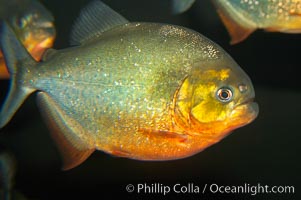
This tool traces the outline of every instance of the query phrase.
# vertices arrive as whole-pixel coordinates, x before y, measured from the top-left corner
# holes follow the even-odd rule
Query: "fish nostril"
[[[248,88],[246,84],[240,84],[239,83],[238,88],[241,93],[245,93],[248,89]]]

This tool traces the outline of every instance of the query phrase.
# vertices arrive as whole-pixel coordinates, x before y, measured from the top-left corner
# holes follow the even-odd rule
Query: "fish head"
[[[254,102],[255,94],[253,86],[251,81],[245,72],[229,57],[225,56],[226,57],[216,60],[212,60],[195,64],[190,74],[185,79],[177,92],[175,100],[175,121],[188,132],[195,134],[205,134],[208,136],[220,139],[236,128],[241,127],[253,121],[258,114],[258,105]]]
[[[10,23],[14,31],[25,47],[36,60],[39,60],[46,49],[52,47],[53,45],[56,33],[53,21],[54,19],[50,12],[44,8],[41,4],[33,2],[25,9],[21,10],[10,19]]]

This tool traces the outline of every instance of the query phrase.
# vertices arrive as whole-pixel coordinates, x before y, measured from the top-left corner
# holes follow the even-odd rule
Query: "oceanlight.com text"
[[[188,183],[184,184],[178,183],[171,185],[164,184],[160,183],[140,183],[136,184],[128,184],[125,188],[127,192],[131,193],[144,194],[158,194],[167,195],[171,193],[186,194],[203,194],[207,193],[216,194],[248,194],[253,196],[260,194],[295,194],[295,187],[286,185],[287,186],[272,186],[260,183],[256,184],[251,184],[245,183],[241,185],[222,185],[214,183],[210,184],[206,184]]]

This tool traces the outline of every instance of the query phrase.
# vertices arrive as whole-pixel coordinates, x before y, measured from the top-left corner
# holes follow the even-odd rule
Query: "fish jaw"
[[[213,130],[216,132],[206,133],[201,133],[198,135],[194,135],[192,136],[193,140],[192,146],[194,147],[196,153],[197,153],[210,146],[218,142],[227,136],[232,133],[232,131],[236,129],[244,126],[249,124],[257,118],[259,111],[258,103],[251,101],[239,105],[232,111],[229,117],[229,120],[224,122],[220,123],[219,122],[211,124],[211,130]]]
[[[252,101],[244,103],[243,103],[236,106],[232,112],[230,114],[229,118],[232,119],[230,122],[228,122],[230,126],[229,125],[228,131],[231,131],[235,129],[246,125],[250,123],[255,120],[255,119],[258,115],[259,111],[259,107],[257,103]]]
[[[191,131],[189,134],[192,135],[197,135],[214,139],[218,141],[225,137],[226,136],[232,131],[236,129],[244,126],[250,123],[257,117],[259,110],[258,104],[254,102],[249,102],[235,107],[232,112],[230,112],[225,120],[216,121],[212,122],[206,123],[201,122],[191,114],[190,113],[189,119],[189,123]]]

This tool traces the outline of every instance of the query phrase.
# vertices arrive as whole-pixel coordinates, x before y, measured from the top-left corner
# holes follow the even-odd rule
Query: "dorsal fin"
[[[95,38],[102,33],[116,26],[128,23],[129,21],[122,16],[100,1],[98,0],[94,0],[85,7],[80,13],[80,15],[73,26],[71,34],[70,45],[79,45],[91,40]]]
[[[243,26],[243,25],[238,23],[230,17],[220,9],[217,9],[217,11],[220,17],[228,31],[231,37],[231,41],[230,44],[236,44],[244,40],[245,39],[252,33],[256,30],[256,27],[250,26],[252,25],[247,25]]]

